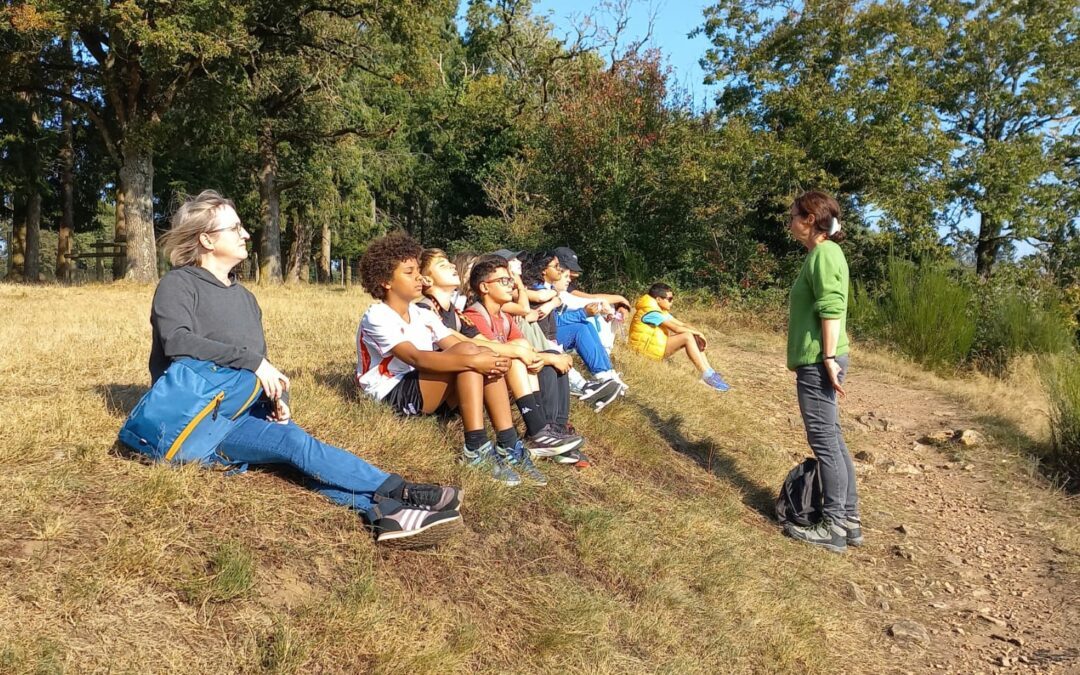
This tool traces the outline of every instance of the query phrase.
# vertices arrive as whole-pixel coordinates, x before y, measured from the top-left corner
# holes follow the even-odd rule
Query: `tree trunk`
[[[120,191],[122,195],[122,210],[118,198],[118,215],[123,212],[123,221],[126,231],[126,255],[123,266],[124,278],[144,283],[154,282],[158,279],[156,245],[153,218],[153,158],[151,148],[133,144],[124,147],[122,166],[120,170]],[[117,217],[116,241],[120,241],[120,229],[121,219]]]
[[[282,283],[280,220],[280,205],[279,194],[276,182],[278,166],[275,141],[270,121],[264,121],[259,132],[258,142],[260,161],[258,175],[260,199],[260,217],[262,225],[262,233],[259,252],[260,283],[266,284]]]
[[[6,280],[20,282],[25,280],[26,228],[26,207],[25,198],[16,194],[13,201],[12,234],[10,242],[9,265]]]
[[[61,103],[62,136],[63,142],[60,152],[61,174],[62,217],[58,235],[55,272],[56,281],[69,284],[73,279],[74,261],[67,257],[73,249],[74,209],[74,151],[73,142],[72,103],[66,100]],[[70,53],[70,41],[64,41],[66,53]],[[70,94],[71,86],[69,81],[64,87]]]
[[[329,222],[324,220],[321,230],[320,247],[320,252],[317,273],[319,283],[332,283],[331,266],[331,231]]]
[[[351,286],[351,268],[349,258],[341,258],[342,279],[342,283],[345,288]]]
[[[286,284],[307,283],[308,279],[306,275],[309,269],[308,261],[310,257],[312,234],[310,225],[307,221],[306,213],[298,208],[292,211],[293,235],[290,249],[288,270],[286,276]]]
[[[975,250],[976,270],[979,277],[984,280],[988,279],[997,260],[1002,245],[1000,224],[993,218],[984,213],[980,213],[980,225],[978,239]]]
[[[26,101],[29,107],[29,129],[32,136],[26,150],[26,171],[25,180],[28,194],[26,204],[25,224],[23,281],[34,283],[40,281],[40,233],[42,198],[39,180],[42,173],[37,143],[40,136],[41,121],[32,98],[27,96]]]
[[[40,229],[42,198],[40,191],[36,184],[36,177],[33,178],[34,183],[31,194],[28,198],[25,225],[25,257],[24,280],[31,283],[35,283],[41,280],[40,259]]]
[[[114,219],[114,242],[125,246],[127,239],[126,211],[124,199],[124,191],[118,174],[117,186],[115,192]],[[123,256],[113,257],[113,280],[122,279],[126,271],[126,260]]]

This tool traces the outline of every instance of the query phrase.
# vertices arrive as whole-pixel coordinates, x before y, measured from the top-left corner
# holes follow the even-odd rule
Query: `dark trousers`
[[[570,402],[570,387],[568,375],[558,372],[553,366],[544,366],[538,374],[541,401],[548,423],[564,426],[568,423]]]

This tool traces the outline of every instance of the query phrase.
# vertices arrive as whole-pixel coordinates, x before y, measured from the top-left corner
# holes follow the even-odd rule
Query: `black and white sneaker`
[[[459,510],[462,502],[462,492],[459,488],[429,484],[410,483],[406,482],[402,488],[400,495],[395,497],[407,507],[431,511]]]
[[[391,513],[375,519],[371,524],[376,536],[376,542],[390,547],[406,549],[421,548],[435,545],[445,540],[462,528],[462,520],[460,514],[455,510],[432,511],[418,508],[401,507]]]
[[[575,395],[582,401],[589,402],[598,395],[606,383],[598,380],[585,381],[585,383],[580,390],[571,389],[571,393]]]
[[[584,439],[579,435],[562,431],[552,424],[548,424],[535,434],[525,439],[525,446],[534,457],[551,457],[563,454],[579,447],[584,443]]]
[[[622,386],[618,380],[614,379],[602,381],[595,395],[588,402],[593,408],[595,412],[599,412],[619,397],[623,392]]]

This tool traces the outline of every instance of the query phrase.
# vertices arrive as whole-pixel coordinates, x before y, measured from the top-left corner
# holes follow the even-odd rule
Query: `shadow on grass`
[[[690,440],[684,430],[684,418],[678,413],[667,416],[637,401],[628,401],[637,407],[650,423],[661,435],[671,448],[693,460],[702,468],[720,478],[727,480],[741,492],[743,503],[770,520],[775,520],[775,494],[770,490],[763,487],[742,472],[728,452],[722,447],[710,439]]]
[[[98,394],[102,396],[109,413],[126,418],[137,403],[150,389],[145,385],[111,383],[113,384],[97,385],[95,388]]]
[[[313,372],[312,374],[316,382],[337,391],[344,401],[353,402],[360,400],[360,391],[356,381],[354,372],[350,367],[336,369],[324,369]]]

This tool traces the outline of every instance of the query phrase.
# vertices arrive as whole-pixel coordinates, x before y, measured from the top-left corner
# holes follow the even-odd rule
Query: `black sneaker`
[[[623,390],[622,386],[618,380],[613,379],[602,382],[595,396],[588,401],[593,408],[595,412],[599,412],[619,397]]]
[[[553,457],[577,448],[583,444],[584,440],[581,436],[565,432],[561,430],[553,424],[548,424],[535,434],[525,439],[525,447],[536,457]]]
[[[789,523],[784,526],[784,532],[788,536],[806,543],[824,548],[835,553],[846,553],[846,531],[842,526],[834,524],[829,518],[825,518],[819,523],[806,527]]]
[[[432,546],[442,542],[462,528],[461,515],[456,510],[432,511],[418,508],[402,507],[373,521],[372,526],[378,543],[395,548],[410,549]]]
[[[579,469],[589,468],[591,465],[591,460],[580,449],[576,449],[550,458],[556,462],[562,464],[569,464]]]
[[[459,510],[462,502],[462,491],[458,488],[429,484],[410,483],[406,482],[402,488],[399,495],[391,495],[408,507],[431,511]]]
[[[572,393],[581,400],[587,402],[594,398],[600,391],[603,387],[605,383],[597,380],[592,380],[585,383],[580,390],[576,390],[572,389]]]
[[[848,546],[859,547],[863,545],[864,539],[861,529],[861,521],[857,518],[848,518],[842,526],[845,530],[846,534],[846,543]]]

